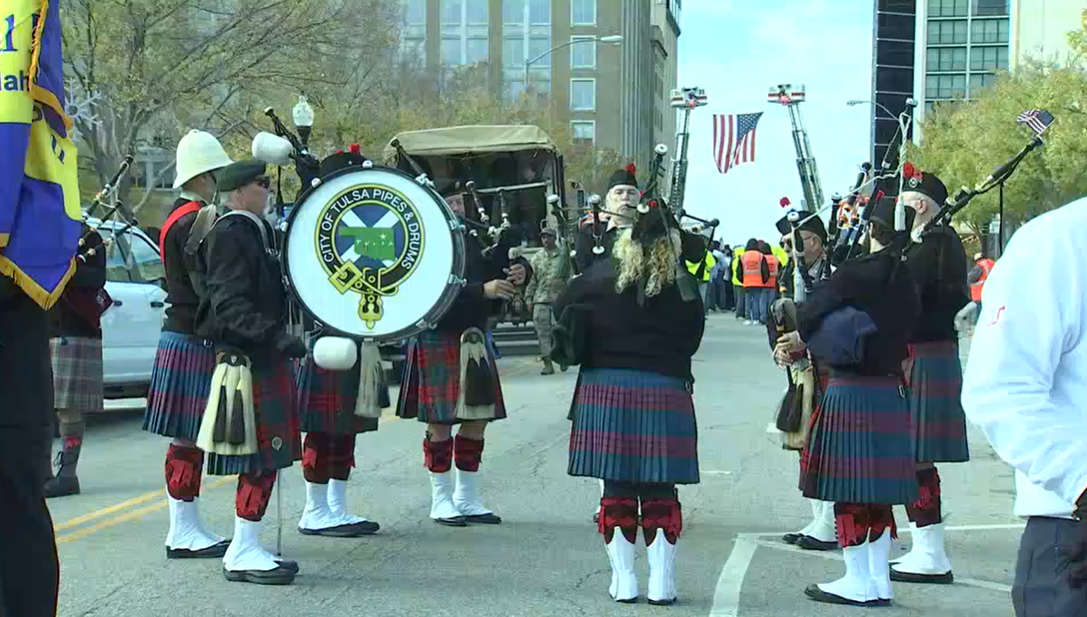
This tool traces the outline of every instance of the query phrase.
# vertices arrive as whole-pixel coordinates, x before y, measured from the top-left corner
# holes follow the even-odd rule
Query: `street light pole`
[[[531,65],[536,62],[557,50],[565,48],[577,43],[590,42],[598,42],[612,44],[620,44],[623,40],[623,35],[612,35],[601,37],[595,36],[576,39],[557,45],[533,58],[524,62],[524,82],[525,86],[524,90],[528,91],[529,75],[529,70]]]

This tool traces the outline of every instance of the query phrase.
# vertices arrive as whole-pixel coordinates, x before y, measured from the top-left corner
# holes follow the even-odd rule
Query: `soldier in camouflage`
[[[528,301],[539,340],[544,367],[541,374],[550,375],[555,373],[551,358],[552,342],[551,335],[554,322],[552,303],[562,292],[566,286],[568,269],[564,261],[569,259],[557,245],[557,234],[554,229],[546,228],[541,231],[541,239],[544,248],[531,257],[531,266],[534,274],[526,290],[525,296]]]

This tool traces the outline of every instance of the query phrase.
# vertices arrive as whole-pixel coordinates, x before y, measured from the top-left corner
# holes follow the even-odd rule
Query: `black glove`
[[[1074,588],[1082,588],[1087,586],[1087,491],[1080,496],[1076,503],[1077,508],[1073,516],[1078,520],[1079,537],[1068,554],[1069,566],[1068,572],[1070,585]]]
[[[277,338],[275,346],[276,351],[291,358],[303,358],[308,354],[308,349],[305,342],[300,337],[289,335],[284,333]]]

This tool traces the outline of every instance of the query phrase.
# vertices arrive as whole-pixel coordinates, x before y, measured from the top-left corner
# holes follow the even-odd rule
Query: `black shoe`
[[[174,549],[166,546],[166,555],[168,559],[213,558],[220,558],[224,556],[231,542],[228,538],[223,541],[205,548],[196,550],[188,549]]]
[[[44,487],[44,494],[46,498],[50,498],[74,495],[80,494],[80,485],[77,477],[73,475],[68,476],[57,476],[52,478],[47,481]]]
[[[283,565],[288,562],[281,562],[279,567],[268,571],[245,570],[239,571],[231,571],[224,568],[223,571],[225,579],[232,582],[244,582],[265,585],[289,585],[293,582],[297,573],[297,569],[293,570]]]
[[[333,537],[357,537],[376,533],[381,528],[378,523],[370,521],[362,521],[352,524],[347,524],[321,529],[307,529],[299,527],[298,530],[301,534],[306,535]]]
[[[457,527],[465,527],[469,525],[463,516],[456,516],[458,517],[442,518],[432,519],[438,524],[446,526]]]
[[[853,600],[825,592],[816,585],[809,585],[805,590],[805,595],[811,599],[819,602],[831,604],[864,607],[885,607],[891,604],[890,600],[874,600],[865,602]]]
[[[466,516],[464,518],[468,524],[502,524],[502,518],[492,513]]]
[[[593,514],[593,523],[595,524],[599,524],[599,516],[600,516],[599,512]]]
[[[800,533],[788,533],[783,535],[782,539],[785,543],[795,545],[802,536]]]
[[[810,536],[804,535],[799,537],[795,543],[798,547],[806,550],[825,551],[835,550],[839,548],[838,542],[834,541],[827,542],[819,540]]]
[[[949,571],[943,574],[930,575],[914,573],[901,572],[897,571],[893,568],[890,569],[890,580],[897,582],[924,584],[952,584],[954,580],[953,572]]]

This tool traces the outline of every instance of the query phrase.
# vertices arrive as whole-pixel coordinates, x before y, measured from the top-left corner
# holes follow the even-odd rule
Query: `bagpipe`
[[[84,264],[100,250],[106,250],[119,237],[138,225],[136,217],[123,201],[116,196],[117,189],[130,168],[134,159],[132,155],[126,155],[115,173],[95,196],[90,206],[83,214],[83,223],[88,230],[79,238],[76,259]],[[97,233],[102,238],[102,244],[90,246],[91,235]],[[103,237],[99,232],[105,225],[111,233],[109,238]],[[123,225],[118,228],[112,220],[116,218],[122,219]],[[95,218],[99,209],[105,209],[101,217]],[[112,201],[112,205],[108,205],[106,201]]]

